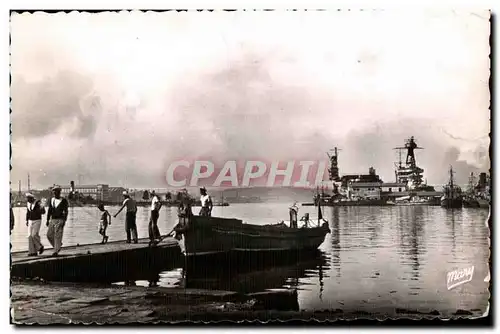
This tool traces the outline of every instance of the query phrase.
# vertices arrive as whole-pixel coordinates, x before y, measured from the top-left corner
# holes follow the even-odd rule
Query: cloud
[[[473,166],[481,170],[490,163],[485,154],[490,142],[483,137],[489,129],[488,114],[489,94],[483,81],[488,77],[488,22],[469,15],[445,14],[434,15],[381,13],[317,13],[260,15],[235,13],[166,15],[125,14],[17,16],[12,23],[12,112],[13,179],[23,179],[30,171],[33,185],[41,187],[80,178],[86,183],[100,182],[133,187],[164,186],[165,171],[172,160],[206,158],[222,163],[229,159],[296,160],[325,159],[327,150],[337,146],[342,148],[340,162],[341,172],[365,172],[373,165],[387,181],[393,177],[394,147],[402,144],[405,138],[414,135],[425,149],[416,154],[430,183],[445,183],[447,166],[453,162],[464,174]]]
[[[99,98],[92,95],[92,82],[90,78],[71,71],[61,71],[52,77],[46,78],[40,82],[30,83],[20,78],[13,81],[11,86],[13,134],[14,138],[40,138],[57,131],[64,127],[70,137],[89,137],[94,133],[100,112]]]

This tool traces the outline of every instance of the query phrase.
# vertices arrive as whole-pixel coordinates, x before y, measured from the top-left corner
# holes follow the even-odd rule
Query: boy
[[[110,237],[106,236],[106,232],[108,225],[111,225],[111,217],[110,213],[106,210],[105,209],[103,204],[98,204],[98,208],[102,213],[100,220],[99,230],[99,234],[101,234],[103,238],[101,244],[107,243],[107,242],[109,238]]]

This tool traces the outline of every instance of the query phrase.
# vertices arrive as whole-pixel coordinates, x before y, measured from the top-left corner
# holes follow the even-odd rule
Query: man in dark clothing
[[[133,239],[136,244],[138,243],[138,239],[136,223],[136,217],[137,207],[135,201],[130,197],[126,191],[123,192],[124,201],[122,206],[118,212],[114,215],[115,219],[119,213],[126,207],[127,208],[126,215],[126,224],[127,243],[131,243],[131,234]]]
[[[290,222],[290,227],[292,228],[296,228],[298,227],[297,220],[298,214],[298,210],[297,203],[295,203],[289,208]]]
[[[47,221],[46,225],[48,226],[47,237],[50,243],[54,249],[53,256],[57,256],[60,251],[62,246],[63,232],[65,224],[67,219],[68,213],[68,203],[66,199],[61,196],[61,186],[55,186],[52,188],[54,196],[50,200],[48,208],[47,217]]]

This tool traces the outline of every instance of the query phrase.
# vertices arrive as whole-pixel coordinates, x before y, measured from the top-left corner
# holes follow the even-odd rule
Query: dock
[[[149,279],[162,270],[172,269],[182,265],[182,255],[180,246],[175,238],[165,238],[157,246],[149,247],[149,239],[140,239],[137,244],[120,241],[109,242],[105,244],[89,244],[63,247],[57,257],[52,257],[52,249],[46,248],[43,254],[35,257],[29,257],[27,251],[11,253],[11,277],[23,279],[41,279],[46,281],[73,282],[113,282],[127,280]]]

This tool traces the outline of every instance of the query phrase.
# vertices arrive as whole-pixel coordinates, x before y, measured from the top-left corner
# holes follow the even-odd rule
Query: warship
[[[399,152],[399,161],[395,163],[395,182],[384,183],[372,166],[367,174],[350,174],[339,176],[338,154],[340,150],[336,147],[327,153],[330,162],[329,173],[329,180],[332,184],[332,194],[326,193],[324,187],[318,188],[314,197],[314,203],[306,203],[302,205],[316,205],[320,203],[326,206],[364,206],[397,205],[434,205],[439,206],[442,193],[438,192],[424,181],[423,174],[424,170],[417,165],[414,151],[424,149],[418,146],[413,136],[406,140],[404,146],[393,148]],[[406,150],[406,157],[404,162],[401,157]]]

